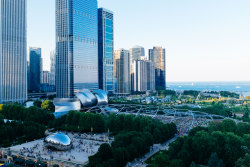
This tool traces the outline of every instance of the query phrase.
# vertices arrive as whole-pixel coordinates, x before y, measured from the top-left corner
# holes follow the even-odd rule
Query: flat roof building
[[[130,60],[129,51],[124,49],[117,49],[119,50],[115,50],[115,59],[114,63],[115,67],[115,71],[116,85],[117,83],[116,89],[116,93],[119,94],[130,94],[131,90],[131,86],[130,81],[131,81],[130,72]]]

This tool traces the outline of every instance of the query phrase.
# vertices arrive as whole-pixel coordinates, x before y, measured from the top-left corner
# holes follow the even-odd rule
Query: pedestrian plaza
[[[14,146],[9,148],[11,151],[16,153],[20,156],[30,158],[37,160],[40,159],[40,160],[49,162],[50,161],[54,161],[61,162],[66,161],[71,162],[75,164],[84,164],[88,162],[88,157],[94,155],[98,150],[101,144],[105,143],[109,141],[107,135],[105,134],[84,134],[76,133],[62,132],[66,134],[71,138],[73,146],[71,150],[65,151],[61,151],[53,150],[44,146],[44,139],[41,139],[19,145]],[[111,137],[110,140],[112,140]]]

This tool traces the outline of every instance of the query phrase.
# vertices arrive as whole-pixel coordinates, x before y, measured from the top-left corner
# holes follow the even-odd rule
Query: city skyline
[[[136,8],[141,1],[134,2],[128,14],[126,11],[129,7],[130,1],[115,3],[111,0],[99,0],[99,7],[103,7],[115,12],[115,18],[115,49],[122,48],[128,49],[135,45],[140,45],[144,47],[146,52],[154,46],[161,46],[166,48],[167,62],[167,81],[249,81],[247,75],[250,70],[250,51],[248,47],[250,40],[250,22],[249,17],[250,13],[249,9],[250,1],[242,0],[236,2],[231,0],[223,0],[219,2],[214,0],[207,2],[194,0],[187,2],[183,1],[164,1],[158,0],[158,3],[144,2],[141,9]],[[41,47],[43,51],[44,61],[49,63],[49,52],[53,50],[54,32],[54,3],[49,0],[38,0],[36,1],[28,0],[28,31],[28,47],[31,46]],[[50,69],[46,65],[44,69]],[[154,12],[143,12],[149,10]],[[213,68],[209,68],[213,63]],[[128,37],[127,38],[127,34],[132,34]],[[41,12],[46,9],[45,13]],[[160,24],[159,27],[154,25]]]

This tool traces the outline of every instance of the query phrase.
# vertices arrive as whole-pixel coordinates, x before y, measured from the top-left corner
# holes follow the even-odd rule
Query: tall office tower
[[[8,103],[15,102],[22,103],[27,100],[27,49],[26,22],[27,24],[26,15],[26,0],[1,0],[0,3],[0,103]]]
[[[55,51],[51,51],[50,56],[50,63],[51,61],[50,65],[49,80],[49,84],[55,86],[55,73],[56,69],[54,68],[56,68],[55,64],[56,66]]]
[[[145,49],[143,47],[139,46],[133,46],[130,50],[130,60],[132,64],[132,61],[144,59],[145,55]]]
[[[134,47],[130,48],[130,65],[131,81],[131,90],[134,91],[138,91],[133,88],[135,88],[134,77],[135,79],[134,75],[135,71],[134,70],[134,62],[137,60],[144,60],[145,58],[145,51],[143,47],[139,46],[135,45],[137,46],[132,46]]]
[[[113,24],[113,12],[103,8],[99,8],[98,11],[98,58],[99,78],[99,88],[111,93],[114,93],[115,89],[114,88],[114,49]]]
[[[39,92],[40,90],[41,77],[42,67],[41,49],[41,48],[30,47],[29,52],[29,81],[28,79],[29,85],[29,91],[35,92]]]
[[[154,76],[155,70],[154,63],[150,61],[142,60],[135,60],[133,64],[134,72],[133,78],[132,78],[134,81],[133,87],[133,91],[137,92],[154,91],[155,89],[155,74]]]
[[[134,72],[132,77],[133,77],[132,79],[134,82],[132,86],[133,86],[132,90],[136,92],[142,92],[147,91],[147,62],[145,61],[140,60],[136,60],[133,62],[133,66]]]
[[[154,47],[153,49],[149,49],[149,60],[151,60],[155,65],[155,75],[156,89],[166,89],[166,68],[165,66],[166,64],[165,49],[161,47]]]
[[[124,49],[119,49],[114,51],[115,58],[114,63],[115,71],[114,69],[116,81],[117,86],[116,91],[117,94],[130,94],[130,60],[129,51]]]
[[[155,85],[155,64],[151,61],[147,61],[147,73],[146,71],[147,75],[147,90],[151,91],[155,91],[156,90]]]
[[[97,8],[97,0],[56,0],[56,92],[58,98],[70,98],[74,97],[74,93],[80,90],[85,88],[92,89],[98,89],[98,41],[97,37],[98,33]]]
[[[29,61],[27,61],[27,90],[30,90],[30,68]]]
[[[50,72],[48,71],[42,71],[41,74],[41,83],[40,90],[43,92],[50,92],[54,91],[54,86],[50,84],[50,78],[51,80],[50,76]]]
[[[42,71],[41,74],[41,84],[49,84],[49,71]]]

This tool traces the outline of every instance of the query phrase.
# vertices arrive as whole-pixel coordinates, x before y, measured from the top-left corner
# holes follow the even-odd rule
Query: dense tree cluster
[[[148,132],[153,135],[154,143],[159,143],[164,142],[168,139],[172,137],[176,132],[176,128],[175,124],[171,123],[172,124],[164,124],[157,120],[153,119],[149,117],[138,117],[131,115],[110,115],[108,119],[107,120],[107,126],[110,130],[112,132],[118,133],[122,131],[131,131],[144,132]]]
[[[224,105],[219,103],[216,103],[212,105],[204,108],[202,108],[197,110],[211,114],[220,115],[228,117],[231,117],[232,116],[232,112]]]
[[[91,132],[98,133],[110,131],[115,137],[115,139],[111,146],[106,144],[102,145],[96,155],[89,158],[89,167],[103,166],[116,167],[125,166],[127,162],[131,161],[135,158],[143,155],[150,150],[150,146],[154,143],[162,143],[172,138],[176,134],[177,130],[176,125],[172,123],[170,124],[164,124],[158,120],[149,117],[130,115],[119,115],[113,114],[106,116],[100,114],[84,113],[73,111],[70,112],[66,115],[58,119],[54,119],[53,113],[45,111],[37,107],[24,108],[23,106],[17,105],[4,105],[0,113],[0,117],[14,121],[0,122],[0,143],[4,146],[8,146],[12,144],[17,144],[39,138],[44,137],[44,133],[47,128],[54,128],[54,130],[63,130],[79,132]]]
[[[0,110],[0,114],[4,116],[4,118],[9,120],[26,121],[30,121],[45,125],[47,125],[49,121],[53,120],[54,118],[53,114],[50,113],[50,112],[42,110],[42,109],[35,107],[26,108],[20,105],[15,104],[13,105],[5,105],[3,106],[1,112]]]
[[[233,92],[225,91],[220,91],[220,95],[224,97],[228,97],[237,98],[237,99],[241,96],[238,94]]]
[[[176,96],[176,91],[172,90],[159,90],[158,93],[159,96],[163,96],[164,97],[169,95],[174,96]]]
[[[223,122],[211,123],[208,128],[198,127],[191,130],[188,136],[178,138],[175,142],[171,144],[168,151],[162,152],[154,157],[150,161],[150,167],[164,167],[173,166],[173,160],[178,161],[180,166],[196,166],[196,164],[199,164],[211,166],[216,166],[220,167],[227,166],[227,167],[240,166],[236,164],[245,164],[249,159],[249,155],[245,155],[250,149],[250,124],[242,123],[237,124],[232,120],[224,120]]]
[[[195,108],[195,111],[199,111],[204,112],[209,114],[222,115],[220,116],[230,117],[232,116],[232,112],[231,109],[230,109],[223,104],[219,103],[215,103],[213,104],[210,106],[209,106],[202,108]],[[180,106],[182,107],[177,107],[181,109],[194,110],[194,109],[188,106]]]
[[[13,105],[3,105],[1,110],[0,111],[0,142],[1,146],[5,147],[9,146],[13,144],[18,144],[40,138],[44,137],[44,133],[49,123],[50,122],[54,120],[54,118],[53,114],[47,111],[45,111],[37,107],[34,107],[26,108],[20,105],[16,104],[11,104]]]
[[[164,124],[159,121],[153,119],[148,117],[139,117],[131,115],[110,115],[107,119],[106,123],[106,127],[116,134],[114,142],[110,146],[105,144],[100,147],[97,154],[89,158],[89,162],[88,167],[122,167],[126,165],[130,161],[134,160],[134,159],[143,155],[150,150],[150,146],[154,143],[161,143],[166,141],[172,138],[175,134],[177,130],[176,125],[172,123],[170,124]]]
[[[100,114],[87,113],[83,113],[74,111],[70,111],[68,114],[62,117],[51,122],[50,126],[53,128],[57,127],[56,128],[58,129],[78,132],[91,132],[91,128],[95,133],[105,132],[105,129],[106,125],[104,116]]]
[[[109,144],[104,144],[99,148],[98,153],[93,156],[89,157],[89,162],[88,166],[91,167],[124,167],[129,161],[133,161],[135,157],[139,157],[143,155],[148,152],[149,152],[150,147],[153,143],[153,139],[151,135],[147,132],[125,132],[117,135],[116,134],[115,141],[112,143],[111,147]]]
[[[45,129],[46,129],[44,125],[42,125],[32,122],[25,122],[9,121],[5,122],[2,120],[0,120],[0,147],[6,147],[11,145],[12,144],[18,144],[22,143],[36,139],[42,138],[44,135]]]
[[[199,95],[200,91],[190,90],[186,90],[182,93],[185,95],[189,95],[195,97],[197,97]]]

